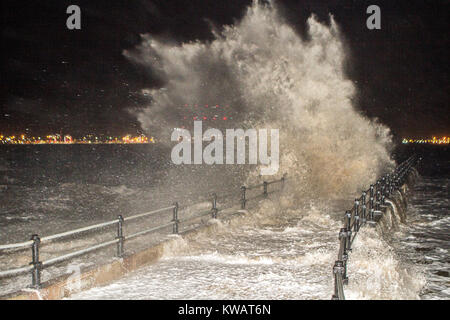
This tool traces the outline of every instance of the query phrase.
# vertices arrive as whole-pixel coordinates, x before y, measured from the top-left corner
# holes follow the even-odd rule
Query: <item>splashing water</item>
[[[222,32],[214,31],[215,40],[205,43],[198,41],[176,45],[144,35],[142,43],[135,50],[123,52],[126,57],[149,68],[166,82],[164,89],[148,89],[152,99],[151,103],[136,114],[143,128],[159,135],[161,143],[170,143],[170,131],[179,124],[185,104],[214,104],[229,105],[237,126],[244,128],[280,128],[280,173],[286,172],[299,181],[300,191],[309,197],[311,193],[326,196],[342,196],[359,189],[376,178],[382,168],[393,165],[388,152],[391,141],[389,130],[384,126],[365,118],[357,112],[352,104],[356,89],[344,72],[345,50],[338,27],[331,15],[329,26],[320,23],[313,15],[307,21],[309,40],[304,40],[285,22],[274,7],[255,3],[248,8],[242,20],[231,26],[224,27]],[[260,171],[255,170],[253,176]]]
[[[331,269],[338,247],[336,232],[341,225],[340,211],[324,203],[314,203],[296,210],[287,208],[276,200],[267,199],[259,202],[259,208],[246,215],[227,221],[214,221],[211,228],[187,240],[181,237],[165,245],[162,259],[154,264],[132,273],[112,284],[91,289],[72,296],[73,299],[330,299],[333,288],[333,277]],[[424,282],[419,269],[401,260],[388,243],[380,237],[382,225],[375,229],[366,228],[354,241],[354,251],[351,255],[349,267],[350,282],[345,292],[348,299],[417,299]]]

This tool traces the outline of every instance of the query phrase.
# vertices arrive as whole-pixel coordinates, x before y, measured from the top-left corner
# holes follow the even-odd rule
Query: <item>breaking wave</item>
[[[165,83],[164,88],[149,88],[150,98],[149,105],[135,113],[144,129],[157,134],[160,142],[170,144],[170,134],[174,127],[178,127],[186,104],[226,105],[233,116],[235,128],[280,128],[280,174],[286,172],[297,181],[298,193],[304,195],[341,196],[360,189],[379,175],[382,169],[393,165],[388,150],[392,141],[388,128],[361,115],[353,105],[356,89],[352,81],[346,77],[344,70],[346,51],[338,26],[331,15],[328,26],[319,22],[314,15],[307,20],[308,40],[302,38],[291,26],[287,24],[274,5],[252,3],[242,19],[233,25],[223,27],[222,31],[212,30],[215,39],[207,42],[195,41],[176,45],[147,34],[142,36],[142,43],[133,50],[125,51],[124,55],[136,63],[147,67]],[[256,169],[250,174],[251,178],[259,175]]]

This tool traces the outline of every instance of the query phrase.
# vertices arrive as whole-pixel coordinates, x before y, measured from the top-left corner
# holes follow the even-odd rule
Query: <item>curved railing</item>
[[[179,225],[208,215],[215,219],[219,212],[229,208],[218,209],[217,204],[217,195],[212,193],[211,202],[211,209],[206,210],[180,220],[179,213],[179,205],[177,201],[173,205],[148,212],[126,217],[119,215],[117,219],[112,220],[40,238],[38,234],[32,235],[31,240],[19,243],[0,245],[0,252],[5,251],[17,250],[25,248],[31,248],[31,260],[30,265],[17,268],[0,271],[0,279],[19,275],[30,272],[32,277],[32,283],[31,288],[41,288],[41,274],[42,270],[48,267],[97,250],[117,244],[117,257],[122,257],[124,254],[124,242],[168,227],[173,226],[172,233],[179,234]],[[102,229],[116,224],[116,231],[115,238],[101,243],[44,261],[40,261],[39,253],[41,244],[52,241],[58,240],[90,231]],[[133,220],[151,216],[163,212],[172,210],[172,220],[145,230],[141,230],[132,234],[124,235],[123,228],[125,223]],[[286,174],[280,180],[265,181],[261,184],[249,186],[244,186],[240,187],[240,205],[241,209],[246,209],[247,203],[251,200],[262,197],[267,197],[271,192],[268,191],[268,186],[272,184],[281,183],[281,190],[286,179]],[[247,190],[254,190],[262,187],[263,193],[248,199]]]
[[[351,251],[352,244],[361,227],[367,224],[374,225],[381,217],[383,213],[381,209],[385,207],[386,198],[390,196],[394,191],[399,189],[405,182],[410,171],[417,162],[422,159],[414,155],[400,164],[393,172],[387,174],[381,178],[367,190],[363,191],[361,196],[355,200],[353,208],[345,212],[345,218],[344,227],[340,229],[339,236],[340,243],[338,257],[333,268],[334,280],[334,293],[332,297],[333,300],[345,300],[343,285],[348,284],[347,267],[348,255]]]

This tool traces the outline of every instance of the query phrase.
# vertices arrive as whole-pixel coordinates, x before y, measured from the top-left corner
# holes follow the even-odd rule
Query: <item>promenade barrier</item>
[[[345,300],[344,289],[344,285],[347,285],[349,280],[347,272],[347,267],[349,254],[352,250],[352,245],[357,235],[361,228],[367,225],[375,225],[383,215],[383,210],[388,199],[392,195],[394,191],[399,190],[405,182],[411,170],[421,159],[417,155],[413,155],[396,167],[394,171],[386,174],[374,183],[370,185],[369,189],[363,191],[360,197],[354,200],[354,204],[352,209],[345,212],[344,219],[344,226],[340,229],[338,238],[340,242],[338,256],[333,267],[334,283],[334,293],[331,300]]]
[[[180,224],[190,222],[196,219],[209,215],[212,219],[217,219],[219,212],[230,208],[224,207],[219,210],[217,193],[213,193],[210,198],[211,202],[211,208],[197,213],[192,216],[184,218],[179,215],[180,206],[178,202],[174,202],[172,205],[147,212],[125,217],[118,215],[117,219],[112,220],[48,236],[41,237],[37,234],[33,234],[30,240],[18,243],[0,245],[0,253],[5,254],[11,254],[15,251],[29,248],[31,252],[30,265],[0,271],[0,279],[12,277],[28,273],[31,273],[31,284],[30,288],[39,289],[42,287],[41,278],[42,271],[50,266],[71,260],[72,259],[113,245],[117,246],[116,257],[123,257],[125,250],[125,245],[126,241],[161,230],[168,227],[172,226],[172,234],[178,234]],[[113,239],[106,241],[78,250],[43,261],[40,260],[40,249],[42,244],[67,238],[116,225],[116,230]],[[246,209],[248,201],[258,198],[266,198],[271,192],[268,191],[268,186],[274,184],[281,184],[279,190],[282,190],[286,180],[286,173],[281,179],[269,181],[265,181],[261,184],[249,186],[240,186],[240,209]],[[172,219],[168,221],[148,229],[140,230],[134,233],[125,235],[124,230],[125,224],[134,220],[152,217],[157,214],[172,211]],[[263,191],[252,198],[247,198],[247,191],[261,189]]]

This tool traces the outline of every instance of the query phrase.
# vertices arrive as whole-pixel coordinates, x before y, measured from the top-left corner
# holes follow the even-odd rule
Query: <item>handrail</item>
[[[0,245],[0,251],[30,247],[32,252],[32,260],[29,266],[0,271],[0,278],[9,277],[26,273],[31,271],[32,279],[32,287],[38,289],[41,287],[41,272],[44,268],[106,247],[117,243],[117,256],[122,257],[124,253],[124,241],[128,240],[172,226],[173,226],[173,233],[177,234],[179,224],[194,220],[210,214],[212,218],[217,218],[217,213],[227,208],[219,210],[217,207],[217,195],[213,194],[211,209],[197,213],[193,216],[182,219],[178,219],[178,212],[180,208],[176,201],[174,205],[130,216],[125,218],[120,215],[116,219],[68,231],[47,236],[41,238],[35,233],[30,240],[25,242]],[[104,242],[82,249],[49,259],[45,261],[40,261],[39,256],[40,247],[41,243],[59,239],[89,231],[107,227],[113,225],[117,225],[117,236],[112,240]],[[173,219],[169,222],[125,236],[123,234],[123,223],[140,218],[147,217],[167,210],[173,210]],[[245,194],[246,190],[255,189],[263,187],[263,192],[261,196],[266,197],[275,191],[268,192],[268,185],[281,182],[283,183],[280,190],[282,190],[287,175],[283,175],[281,179],[269,181],[264,181],[263,183],[247,187],[243,186],[240,188],[241,194],[240,200],[241,204],[241,209],[245,209],[247,201],[260,197],[246,198]]]
[[[31,240],[28,241],[20,243],[14,243],[10,244],[0,245],[0,250],[16,249],[19,248],[27,247],[33,244],[33,241]]]
[[[40,239],[41,243],[44,242],[50,241],[55,239],[59,239],[68,236],[78,234],[84,232],[102,228],[112,225],[117,223],[117,219],[109,221],[85,227],[84,227],[69,231],[56,234],[49,236],[44,237]]]
[[[138,214],[133,216],[127,217],[124,218],[124,221],[128,221],[143,217],[155,214],[161,212],[173,209],[174,207],[175,206],[171,206],[169,207],[161,208],[159,209],[144,213]]]
[[[119,238],[114,240],[108,241],[83,249],[57,257],[42,262],[42,266],[49,266],[69,259],[78,256],[91,252],[118,242]]]
[[[33,268],[33,266],[27,266],[25,267],[24,267],[13,269],[2,271],[0,271],[0,277],[4,277],[11,276],[15,275],[20,274],[31,271]]]
[[[332,297],[333,300],[345,300],[343,285],[348,284],[347,269],[348,255],[351,251],[352,245],[360,229],[367,223],[372,224],[376,223],[375,215],[382,215],[381,207],[385,205],[386,198],[399,189],[405,182],[412,167],[422,159],[413,155],[396,167],[394,171],[385,175],[377,180],[375,184],[371,184],[368,190],[362,192],[361,196],[354,201],[354,205],[352,209],[346,211],[344,221],[344,227],[340,229],[339,236],[340,243],[339,247],[338,256],[333,267],[334,283],[334,293]]]
[[[172,225],[175,223],[173,222],[171,222],[166,224],[154,227],[153,228],[138,232],[130,235],[125,238],[128,240],[137,237],[141,235],[142,235],[155,231],[159,230]]]

